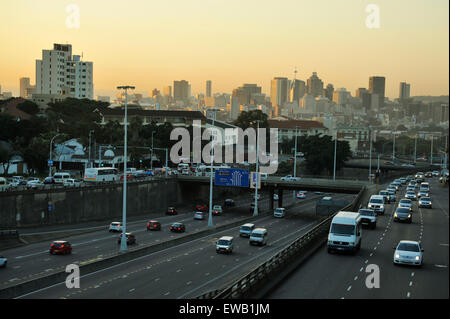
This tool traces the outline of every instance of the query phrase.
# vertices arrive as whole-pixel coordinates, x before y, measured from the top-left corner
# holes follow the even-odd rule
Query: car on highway
[[[216,216],[221,215],[222,215],[223,211],[222,206],[220,205],[214,205],[212,209],[212,214]]]
[[[217,241],[216,246],[216,252],[219,253],[225,253],[229,254],[232,253],[233,249],[233,239],[235,239],[231,236],[223,236]]]
[[[70,242],[61,240],[56,240],[58,241],[53,241],[50,246],[49,253],[52,254],[71,254],[72,250],[72,246]]]
[[[379,214],[384,215],[385,211],[384,199],[382,195],[372,195],[369,200],[367,207],[370,209],[374,209],[377,214]]]
[[[414,164],[410,163],[404,163],[400,166],[405,167],[415,167]]]
[[[280,178],[282,179],[280,180],[285,181],[300,181],[301,178],[299,177],[295,177],[291,175],[288,175]]]
[[[63,185],[63,186],[68,187],[80,187],[81,185],[81,181],[76,179],[71,178],[64,180]]]
[[[406,190],[407,192],[409,191],[412,192],[410,191],[414,192],[416,188],[415,186],[408,186]]]
[[[358,211],[361,217],[361,223],[363,226],[367,226],[371,228],[371,229],[375,229],[376,227],[377,221],[376,212],[372,209],[364,208],[362,208]]]
[[[423,175],[428,178],[433,177],[433,175],[431,171],[427,172]]]
[[[417,196],[415,192],[413,191],[408,191],[406,192],[404,197],[407,199],[409,199],[415,201],[417,200]]]
[[[35,179],[27,181],[26,188],[29,189],[40,189],[44,187],[44,185],[41,181],[37,179]]]
[[[250,237],[251,232],[255,229],[255,224],[250,223],[246,223],[240,227],[240,236],[243,237]]]
[[[151,230],[160,231],[161,229],[161,223],[155,220],[149,220],[151,221],[147,222],[147,226],[146,224],[147,230]]]
[[[126,239],[126,241],[127,245],[131,245],[136,243],[136,239],[134,234],[130,233],[125,233]],[[118,244],[121,244],[122,237],[123,233],[118,236]]]
[[[417,172],[414,177],[415,179],[419,178],[423,178],[423,174],[425,173],[421,172]]]
[[[225,199],[224,203],[224,207],[234,207],[235,205],[235,203],[233,199]]]
[[[395,250],[393,260],[394,265],[402,264],[411,265],[421,266],[423,263],[423,254],[424,250],[422,247],[420,242],[414,241],[405,240],[401,240],[397,246],[392,248]]]
[[[198,212],[195,212],[193,218],[196,220],[204,220],[205,216],[205,213],[200,211],[196,211]]]
[[[267,229],[263,228],[255,228],[251,233],[249,239],[249,244],[252,245],[256,244],[259,245],[267,245],[268,233]]]
[[[1,266],[3,268],[7,266],[7,258],[3,256],[0,255],[0,268]]]
[[[400,178],[399,181],[400,181],[402,185],[406,185],[407,181],[407,179],[403,177],[404,178]]]
[[[128,181],[133,179],[134,177],[135,176],[131,173],[127,173],[127,175],[126,180]],[[124,179],[124,174],[121,174],[120,176],[120,180],[123,181]]]
[[[297,198],[300,199],[305,199],[306,197],[305,193],[301,192],[298,192],[296,195]]]
[[[389,193],[391,201],[394,202],[396,202],[396,194],[395,190],[391,189],[388,188],[387,191]]]
[[[170,231],[173,232],[185,232],[185,226],[184,224],[180,222],[175,222],[177,223],[172,223],[170,226]]]
[[[408,208],[411,212],[413,209],[413,205],[411,200],[409,199],[401,199],[399,203],[399,206],[397,207],[403,207]]]
[[[195,210],[197,211],[201,211],[206,212],[208,210],[207,205],[203,204],[198,204],[196,205],[195,206]]]
[[[46,177],[43,182],[45,184],[55,184],[55,179],[52,177]]]
[[[281,218],[285,217],[285,208],[281,208],[279,207],[274,210],[273,216],[277,218]]]
[[[420,190],[417,195],[417,196],[420,200],[421,197],[429,197],[429,192],[425,190]]]
[[[379,195],[383,196],[384,201],[385,205],[386,203],[390,203],[391,200],[390,195],[387,190],[383,190],[379,192]]]
[[[320,191],[315,191],[314,194],[319,195],[323,195],[324,193]]]
[[[155,175],[153,171],[154,170],[149,169],[146,171],[146,175],[149,176],[154,176]]]
[[[432,208],[432,204],[431,199],[430,197],[426,197],[424,196],[419,199],[418,206],[420,208]]]
[[[439,177],[439,171],[436,171],[436,170],[432,172],[433,177]]]
[[[430,192],[430,184],[426,182],[422,182],[420,185],[419,191],[423,191],[422,190]]]
[[[273,196],[273,200],[276,201],[280,200],[279,199],[279,195],[278,194],[274,194]]]
[[[109,232],[122,232],[122,226],[121,222],[112,222],[109,227]]]
[[[166,210],[166,215],[177,215],[178,213],[177,209],[174,207],[168,207],[167,212]]]
[[[412,223],[412,212],[406,207],[398,207],[395,212],[393,216],[393,219],[395,222],[400,221],[405,221],[409,223]]]

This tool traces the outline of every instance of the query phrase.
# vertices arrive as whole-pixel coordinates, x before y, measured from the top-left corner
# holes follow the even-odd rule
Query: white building
[[[42,50],[42,60],[36,60],[36,94],[54,94],[56,95],[67,94],[72,97],[93,99],[94,94],[93,87],[93,62],[82,61],[80,55],[72,55],[72,46],[69,44],[54,44],[53,50]]]

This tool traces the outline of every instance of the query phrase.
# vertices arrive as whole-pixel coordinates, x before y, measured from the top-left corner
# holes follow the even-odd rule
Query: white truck
[[[353,212],[339,211],[333,218],[330,227],[328,238],[328,253],[332,253],[334,251],[348,251],[355,252],[359,250],[361,246],[362,228],[362,223],[360,214],[357,212]]]

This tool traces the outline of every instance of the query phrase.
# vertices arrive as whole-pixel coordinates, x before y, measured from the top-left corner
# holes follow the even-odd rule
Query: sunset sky
[[[386,76],[386,95],[391,98],[398,98],[399,82],[405,81],[411,84],[411,95],[449,95],[449,0],[320,0],[131,0],[127,1],[101,0],[2,0],[0,27],[0,84],[3,90],[19,94],[19,77],[29,77],[35,84],[35,60],[41,58],[43,49],[53,49],[53,43],[71,43],[75,54],[84,54],[85,60],[94,62],[94,95],[114,95],[116,85],[128,84],[136,86],[136,91],[147,96],[150,89],[173,85],[173,80],[187,79],[191,84],[193,93],[205,93],[205,80],[212,80],[212,91],[228,93],[244,83],[256,83],[261,85],[264,93],[270,93],[270,80],[277,76],[293,77],[294,66],[298,68],[297,78],[305,80],[315,71],[325,84],[332,83],[335,88],[345,87],[354,95],[356,88],[368,87],[369,75]],[[366,28],[366,6],[373,3],[380,7],[380,29]],[[67,28],[66,23],[68,15],[66,9],[72,3],[80,8],[80,28]]]

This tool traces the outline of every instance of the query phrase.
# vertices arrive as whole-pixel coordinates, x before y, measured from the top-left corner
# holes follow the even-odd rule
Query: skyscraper
[[[373,76],[369,78],[369,92],[372,96],[372,101],[371,105],[376,108],[377,108],[378,105],[378,110],[383,108],[384,106],[385,92],[385,77],[375,76]],[[378,96],[375,99],[374,95]],[[378,101],[374,100],[378,99]]]
[[[211,80],[207,80],[206,83],[206,97],[211,97],[211,94],[212,84]]]
[[[275,113],[277,117],[280,114],[279,111],[288,100],[290,86],[289,88],[289,82],[287,78],[285,77],[275,77],[271,82],[271,94],[270,94],[272,106],[276,109]]]
[[[324,90],[323,91],[323,96],[327,98],[328,98],[329,101],[331,101],[333,100],[334,86],[332,84],[328,84]]]
[[[189,99],[190,95],[190,86],[188,82],[184,80],[180,80],[182,81],[174,81],[173,89],[174,99],[176,101],[182,101],[185,103],[187,103]]]
[[[21,79],[20,77],[20,97],[27,99],[31,98],[31,94],[35,92],[35,86],[31,85],[30,82],[30,78],[26,77],[22,77]]]
[[[365,88],[359,88],[356,90],[356,94],[355,94],[357,98],[361,99],[362,106],[366,113],[370,110],[371,106],[371,95],[367,89]]]
[[[167,97],[172,97],[172,86],[167,86],[163,88],[163,94],[169,96]]]
[[[400,84],[399,93],[399,99],[401,100],[408,99],[410,96],[410,84],[409,84],[405,82],[401,82]]]
[[[93,99],[94,92],[93,89],[93,62],[82,61],[80,55],[72,55],[72,45],[68,44],[54,44],[53,50],[42,50],[42,60],[36,60],[36,93],[41,94],[65,94],[77,98],[86,98]]]
[[[245,105],[250,104],[252,94],[261,94],[262,91],[260,86],[257,86],[257,84],[250,84],[244,83],[243,86],[239,87],[238,88],[233,90],[232,95],[233,96],[237,97],[239,105]]]
[[[322,95],[323,91],[323,81],[318,77],[316,72],[313,72],[312,76],[307,80],[307,94],[311,95],[314,97],[316,97]]]

